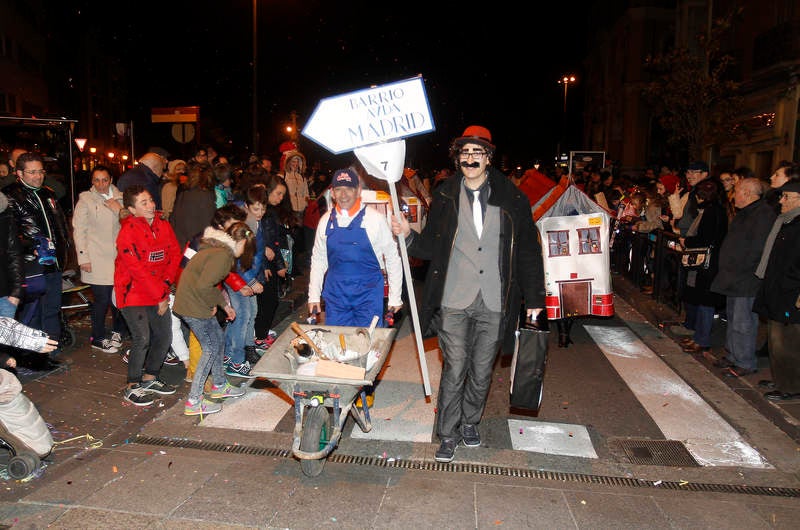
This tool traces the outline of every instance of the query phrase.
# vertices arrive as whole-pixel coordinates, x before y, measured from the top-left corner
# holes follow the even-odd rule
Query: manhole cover
[[[692,456],[681,442],[672,440],[618,440],[619,444],[627,456],[633,464],[642,465],[670,466],[675,467],[700,467],[698,463]]]

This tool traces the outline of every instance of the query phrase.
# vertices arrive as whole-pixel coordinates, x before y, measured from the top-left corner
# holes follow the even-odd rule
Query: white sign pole
[[[403,215],[400,209],[395,183],[399,180],[402,175],[405,152],[405,140],[397,140],[383,144],[354,149],[354,153],[365,168],[370,174],[388,181],[393,211],[395,215]],[[404,235],[398,235],[404,274],[409,299],[409,303],[420,367],[425,395],[430,396],[431,390],[425,353],[419,321],[413,281]]]

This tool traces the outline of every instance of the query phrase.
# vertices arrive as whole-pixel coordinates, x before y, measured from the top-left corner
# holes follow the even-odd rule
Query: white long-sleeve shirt
[[[386,272],[389,289],[388,296],[388,306],[402,306],[402,282],[403,276],[402,263],[399,253],[397,243],[392,233],[387,219],[373,207],[362,205],[362,209],[367,208],[361,225],[365,230],[379,264]],[[325,277],[328,267],[326,227],[330,219],[330,210],[322,215],[318,224],[312,253],[308,295],[308,303],[319,303]],[[353,219],[346,211],[337,210],[337,222],[340,227],[347,227]]]

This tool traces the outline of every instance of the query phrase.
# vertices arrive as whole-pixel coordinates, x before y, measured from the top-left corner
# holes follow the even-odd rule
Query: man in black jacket
[[[61,335],[60,313],[62,292],[62,272],[66,263],[68,250],[70,246],[65,216],[52,189],[43,185],[45,174],[43,159],[37,153],[27,152],[18,157],[16,167],[17,181],[3,189],[9,200],[9,208],[13,214],[18,227],[24,265],[25,283],[25,297],[23,306],[18,313],[18,320],[32,327],[44,330],[52,339],[59,340]],[[61,352],[56,350],[50,354],[53,359]]]
[[[0,192],[0,240],[2,244],[0,248],[0,316],[14,318],[23,294],[23,270],[20,243],[18,239],[16,222],[12,212],[8,209],[9,203],[8,198]]]
[[[711,291],[726,295],[726,346],[727,354],[715,362],[716,366],[724,369],[726,377],[740,377],[757,371],[756,345],[759,319],[757,314],[753,312],[753,303],[761,282],[755,274],[765,242],[776,217],[774,210],[762,197],[765,191],[765,183],[756,178],[745,178],[735,184],[734,205],[737,211],[728,228],[727,234],[720,247],[718,272],[711,284]]]
[[[777,402],[800,399],[800,350],[797,346],[800,342],[800,244],[800,180],[790,180],[779,188],[781,210],[768,236],[756,273],[763,281],[754,306],[755,310],[767,319],[770,366],[774,389],[764,395],[767,399]]]
[[[460,441],[470,448],[481,444],[477,426],[483,414],[495,359],[501,345],[507,353],[513,353],[513,340],[523,300],[528,318],[535,319],[544,306],[544,283],[542,253],[533,221],[528,199],[504,174],[490,165],[495,150],[489,130],[480,126],[470,126],[453,142],[450,151],[458,172],[435,189],[426,226],[420,234],[412,232],[406,219],[393,217],[392,226],[395,235],[404,234],[409,254],[430,261],[426,278],[420,322],[424,325],[423,334],[430,337],[437,334],[444,361],[438,395],[437,431],[441,444],[435,455],[437,462],[450,462]]]
[[[117,183],[117,188],[123,192],[129,187],[133,185],[142,185],[149,191],[156,205],[156,211],[162,211],[161,194],[161,179],[167,164],[166,152],[159,148],[151,148],[149,152],[145,153],[139,160],[138,164],[121,175]]]

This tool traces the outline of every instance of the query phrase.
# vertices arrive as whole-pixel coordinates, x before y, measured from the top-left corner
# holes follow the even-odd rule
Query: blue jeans
[[[197,401],[202,397],[206,380],[210,372],[213,384],[219,387],[225,384],[226,378],[223,366],[223,358],[225,335],[216,317],[203,319],[184,316],[184,320],[197,338],[202,348],[202,353],[195,370],[188,398],[192,401]]]
[[[244,296],[230,289],[228,289],[232,306],[236,313],[235,319],[228,324],[225,333],[225,345],[224,352],[226,356],[230,357],[232,363],[241,364],[245,359],[245,346],[255,346],[255,333],[254,329],[257,306],[257,301],[255,296]]]
[[[17,306],[10,302],[7,296],[5,297],[0,297],[0,317],[14,318],[17,310]]]
[[[113,289],[113,285],[96,285],[92,284],[91,288],[93,295],[92,311],[91,315],[92,325],[92,339],[102,340],[106,337],[105,318],[110,307],[112,318],[112,330],[124,335],[125,329],[125,324],[120,312],[111,302],[111,297]]]
[[[728,351],[727,359],[739,367],[751,370],[757,369],[756,345],[759,321],[758,316],[752,309],[755,297],[738,297],[728,296],[726,300],[727,326],[726,333],[726,347]]]
[[[171,319],[171,313],[169,309],[162,315],[158,315],[158,306],[129,306],[121,309],[132,338],[132,344],[129,355],[127,381],[129,383],[141,383],[143,372],[158,378],[172,340]]]
[[[461,439],[460,428],[462,424],[476,424],[480,422],[491,382],[493,366],[500,344],[500,331],[502,313],[490,311],[485,305],[479,293],[472,304],[465,309],[441,308],[442,322],[439,334],[439,343],[444,358],[438,396],[437,433],[440,439],[447,438]]]
[[[707,348],[711,346],[711,332],[714,320],[715,308],[711,306],[697,305],[685,303],[684,307],[686,315],[686,320],[685,327],[695,331],[693,339],[696,344],[702,347]]]
[[[61,340],[61,320],[62,286],[62,271],[42,273],[44,291],[40,294],[25,300],[20,309],[19,321],[33,328],[43,330],[48,336],[57,340]],[[50,353],[50,357],[54,357],[61,352],[60,348]]]

